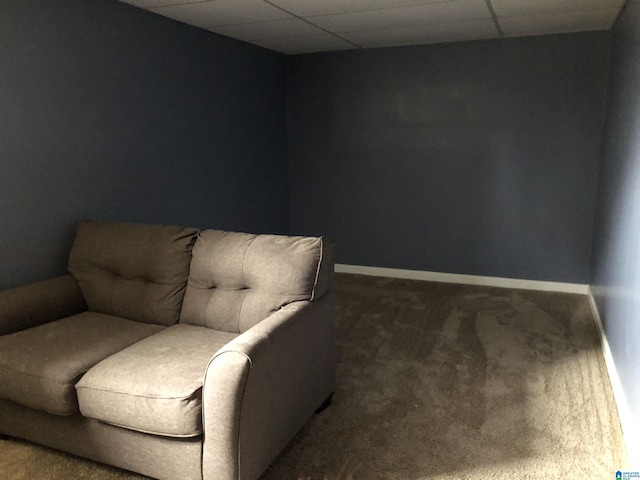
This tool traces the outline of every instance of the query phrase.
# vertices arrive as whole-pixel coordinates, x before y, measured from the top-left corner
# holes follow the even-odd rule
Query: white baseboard
[[[640,432],[636,427],[624,393],[597,306],[589,285],[542,281],[480,276],[400,269],[340,264],[335,264],[336,273],[345,273],[396,278],[439,282],[533,290],[583,294],[588,296],[590,304],[601,341],[603,353],[620,420],[629,459],[629,468],[636,471],[640,471],[640,459],[629,453],[637,451],[640,446]]]
[[[532,290],[560,292],[582,294],[589,294],[589,286],[585,284],[577,284],[505,278],[435,272],[389,268],[339,264],[335,264],[335,271],[339,273],[346,273],[407,279],[461,284]]]
[[[589,288],[588,296],[595,321],[600,337],[604,358],[615,400],[622,430],[626,445],[631,470],[640,470],[640,459],[635,458],[631,453],[638,450],[640,438],[640,432],[638,432],[625,395],[610,348],[604,327],[591,288]]]

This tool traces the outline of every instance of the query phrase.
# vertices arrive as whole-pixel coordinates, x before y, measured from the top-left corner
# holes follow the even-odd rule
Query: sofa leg
[[[333,392],[332,392],[315,411],[316,414],[320,413],[326,409],[331,405],[333,396]]]

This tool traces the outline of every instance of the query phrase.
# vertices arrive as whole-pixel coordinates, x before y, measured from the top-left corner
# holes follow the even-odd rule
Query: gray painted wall
[[[555,281],[588,283],[609,42],[608,32],[591,33],[441,45],[327,53],[289,57],[288,70],[289,159],[291,176],[290,221],[292,233],[325,234],[335,237],[339,263]]]
[[[77,221],[85,217],[265,232],[288,231],[288,170],[286,156],[285,59],[280,55],[181,24],[112,0],[0,0],[0,248],[0,289],[63,272]]]
[[[610,76],[608,90],[607,115],[601,166],[596,227],[594,231],[594,243],[592,288],[631,415],[625,434],[632,450],[628,454],[636,464],[635,468],[640,469],[640,359],[639,351],[640,339],[640,0],[628,0],[626,8],[616,25],[614,31]]]
[[[289,204],[293,232],[332,235],[338,242],[338,260],[347,263],[548,280],[587,282],[609,35],[598,33],[300,56],[289,59],[290,200],[287,191],[284,57],[167,20],[110,0],[0,0],[0,289],[63,272],[75,225],[81,217],[191,225],[239,230],[287,232]],[[640,94],[640,0],[631,0],[615,31],[591,280],[613,354],[636,425],[640,415],[640,361],[636,352],[640,333]]]

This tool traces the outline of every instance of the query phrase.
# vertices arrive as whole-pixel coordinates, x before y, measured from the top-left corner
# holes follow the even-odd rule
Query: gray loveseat
[[[330,401],[335,379],[335,342],[332,244],[324,238],[260,235],[176,227],[87,221],[80,224],[68,262],[69,275],[0,292],[0,434],[24,439],[157,478],[223,480],[257,478],[313,413]]]

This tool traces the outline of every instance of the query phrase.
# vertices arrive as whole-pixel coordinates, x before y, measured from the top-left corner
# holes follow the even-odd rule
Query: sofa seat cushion
[[[180,324],[169,327],[157,334],[131,346],[97,364],[76,385],[81,415],[115,425],[147,433],[175,437],[190,437],[202,434],[202,410],[201,393],[206,369],[210,360],[220,348],[238,335],[191,325]]]
[[[60,415],[71,415],[78,412],[78,408],[75,385],[78,380],[88,369],[109,356],[136,342],[160,331],[165,327],[137,322],[120,318],[92,312],[84,312],[80,314],[0,337],[0,397],[13,401],[32,408]]]

